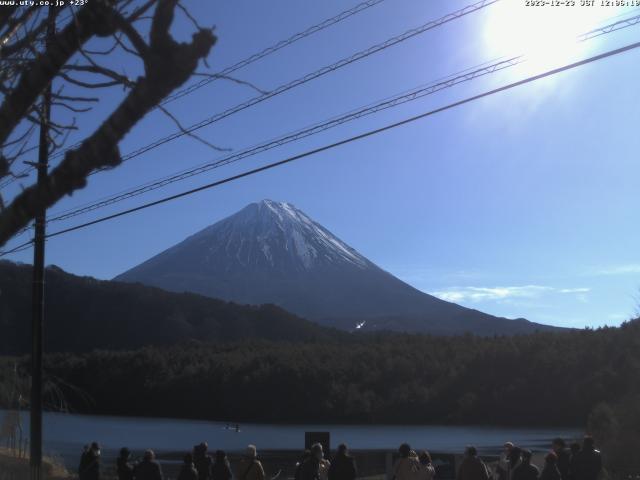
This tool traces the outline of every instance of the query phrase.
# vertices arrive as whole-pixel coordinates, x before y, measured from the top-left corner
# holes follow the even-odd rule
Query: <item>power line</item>
[[[323,21],[318,24],[314,25],[303,31],[295,34],[285,40],[280,41],[218,72],[214,73],[212,77],[204,79],[190,86],[180,90],[170,95],[161,103],[165,104],[189,94],[198,89],[238,70],[287,46],[344,20],[350,17],[382,2],[383,0],[368,0]]]
[[[485,63],[479,68],[473,67],[430,84],[426,86],[420,87],[359,109],[354,110],[326,121],[282,136],[229,155],[223,158],[167,176],[80,206],[62,211],[52,217],[49,222],[61,221],[138,196],[174,183],[238,161],[246,158],[327,130],[374,113],[401,105],[424,97],[453,86],[517,65],[527,60],[524,54],[491,63]],[[640,21],[640,14],[638,16],[618,22],[630,26]],[[583,41],[592,37],[586,36],[601,30],[594,30],[578,37]],[[601,28],[606,29],[606,33],[611,33],[610,24]]]
[[[32,171],[37,168],[33,166],[28,166],[21,171],[14,175],[9,176],[0,182],[0,190],[11,184],[15,181],[27,175]],[[64,25],[67,21],[72,19],[75,15],[72,13],[70,13],[60,19],[56,18],[56,24]],[[38,145],[34,145],[22,151],[22,155],[38,149],[39,147]],[[53,153],[49,155],[49,158],[53,158],[59,155],[61,153]],[[76,147],[81,143],[78,143],[68,148],[70,149]],[[42,38],[39,42],[45,42]],[[69,8],[73,9],[75,7],[71,6]]]
[[[163,187],[172,183],[186,179],[258,154],[330,129],[365,116],[410,102],[464,82],[517,65],[523,61],[523,55],[492,63],[486,62],[478,68],[472,67],[446,77],[425,86],[416,88],[386,99],[332,118],[324,122],[315,124],[311,126],[253,146],[215,161],[203,164],[154,181],[148,182],[132,189],[128,189],[92,202],[58,212],[49,219],[47,223],[66,220],[76,216],[96,210]],[[26,226],[18,232],[16,236],[26,233],[30,227]]]
[[[391,108],[416,100],[461,83],[511,67],[522,62],[522,57],[513,57],[449,79],[424,87],[419,88],[368,107],[362,108],[324,122],[249,148],[223,158],[135,188],[82,207],[68,210],[50,218],[50,222],[61,221],[146,193],[187,178],[236,162],[240,160],[333,128],[348,122]]]
[[[578,38],[579,41],[583,41],[598,37],[616,31],[636,25],[640,23],[640,15],[635,15],[609,24],[592,30],[581,35]],[[618,17],[622,15],[618,15]]]
[[[170,176],[135,187],[87,204],[62,211],[48,221],[51,222],[64,220],[108,206],[163,187],[167,185],[214,169],[312,135],[356,119],[415,100],[449,87],[522,63],[524,55],[492,63],[486,62],[474,71],[472,67],[432,83],[425,87],[420,87],[363,108],[354,110],[346,114],[312,126],[246,149],[242,151],[213,162],[206,163],[197,167],[179,172]],[[593,30],[578,37],[579,41],[584,41],[591,38],[639,23],[640,14]],[[30,226],[26,226],[15,235],[16,237],[28,231]]]
[[[358,52],[303,76],[280,86],[275,89],[236,105],[224,111],[220,112],[189,127],[159,139],[122,156],[122,163],[141,155],[164,144],[182,137],[202,128],[292,89],[381,51],[421,34],[472,13],[487,7],[501,0],[481,0],[417,27],[406,31],[399,35],[390,38],[385,41]],[[12,178],[4,184],[0,184],[0,189],[13,182],[15,178]],[[60,155],[74,147],[73,146],[59,152],[53,156]],[[101,171],[96,170],[90,176]]]
[[[640,47],[640,41],[632,44],[600,54],[517,81],[503,86],[447,105],[358,135],[321,147],[229,177],[192,189],[132,208],[72,227],[48,234],[45,238],[50,238],[81,229],[116,218],[209,189],[261,172],[328,150],[387,131],[471,102],[569,70],[609,57],[623,53]],[[2,257],[25,248],[33,242],[29,241],[22,244],[9,251],[0,252],[0,257]]]
[[[433,29],[485,8],[500,0],[482,0],[458,10],[397,35],[364,50],[359,51],[332,64],[321,68],[287,83],[281,85],[270,91],[229,108],[188,127],[137,149],[123,156],[122,161],[124,162],[143,154],[164,144],[186,135],[269,99],[358,61]]]
[[[3,251],[0,252],[0,257],[6,256],[13,253],[16,253],[29,249],[33,243],[33,239],[23,243],[11,249]]]
[[[271,91],[243,102],[190,126],[185,129],[166,136],[126,154],[121,159],[125,162],[167,143],[182,137],[202,128],[217,122],[232,115],[329,73],[411,38],[415,36],[491,5],[500,0],[484,0],[468,6],[391,38],[386,41],[354,54],[330,65],[322,68],[290,82],[282,85]],[[585,34],[577,40],[584,41],[608,33],[640,23],[640,16],[636,16],[592,31]],[[99,170],[91,173],[91,175],[101,172]]]
[[[288,46],[338,23],[381,3],[386,0],[367,0],[339,13],[316,24],[309,27],[305,30],[297,33],[241,60],[229,66],[218,72],[214,73],[210,77],[175,92],[164,99],[161,103],[163,105],[189,94],[200,88],[226,76]],[[10,177],[3,182],[0,182],[0,189],[4,188],[15,181],[18,178],[28,174],[33,170],[33,167],[27,167],[15,177]],[[51,159],[57,157],[63,154],[68,150],[75,148],[83,142],[78,142],[69,147],[51,155]],[[74,16],[69,15],[63,22]]]
[[[446,105],[400,121],[314,149],[256,168],[192,189],[110,215],[88,222],[48,234],[47,238],[58,236],[139,211],[187,196],[274,168],[347,144],[402,126],[412,123],[416,121],[472,102],[514,88],[591,63],[635,49],[640,47],[640,42],[637,42],[612,50],[520,80]],[[0,256],[7,255],[3,251]]]
[[[420,26],[406,31],[399,35],[390,38],[385,41],[355,53],[338,61],[275,88],[275,89],[236,105],[205,119],[182,130],[161,138],[153,142],[128,153],[121,158],[123,162],[127,161],[169,142],[251,107],[285,92],[372,55],[421,34],[472,13],[487,7],[501,0],[482,0]],[[95,171],[91,174],[99,173]]]

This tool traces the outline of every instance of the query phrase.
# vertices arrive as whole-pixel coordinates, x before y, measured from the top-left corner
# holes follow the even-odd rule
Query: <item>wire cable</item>
[[[466,104],[554,75],[610,57],[624,53],[640,47],[640,41],[612,50],[523,79],[446,105],[357,135],[317,148],[256,168],[195,188],[151,202],[96,219],[92,221],[47,234],[45,238],[51,238],[75,231],[132,213],[143,210],[206,190],[296,161],[326,151],[382,133]],[[7,253],[1,252],[0,257]]]
[[[192,85],[178,91],[168,96],[161,104],[165,104],[189,94],[196,90],[236,71],[298,41],[344,20],[352,16],[380,3],[385,0],[368,0],[323,21],[318,24],[314,25],[303,31],[295,34],[285,40],[282,40],[271,46],[215,73],[209,78],[204,79]]]
[[[206,190],[246,177],[284,165],[325,151],[388,131],[463,105],[508,90],[588,64],[632,50],[640,47],[640,42],[637,42],[612,50],[569,64],[490,90],[402,120],[314,149],[256,168],[195,188],[151,202],[96,219],[92,221],[47,234],[45,238],[55,237],[123,216]],[[33,242],[31,241],[18,246],[11,250],[0,252],[0,258],[25,247]]]
[[[268,47],[213,74],[209,77],[189,86],[175,92],[164,99],[160,104],[163,105],[189,94],[204,86],[209,84],[253,63],[290,45],[351,17],[381,3],[386,0],[368,0],[358,4],[351,8],[343,11],[332,17],[328,18],[317,24],[310,26],[305,30],[297,33]],[[3,182],[0,182],[0,189],[4,188],[14,182],[16,179],[28,174],[35,168],[29,167],[18,173],[15,177],[11,177]],[[69,147],[50,156],[50,158],[54,158],[64,154],[68,150],[75,148],[83,142],[78,142]],[[70,14],[63,22],[72,17]]]
[[[170,135],[161,138],[151,143],[137,149],[123,156],[122,163],[132,159],[160,146],[189,134],[193,132],[267,100],[316,79],[391,47],[424,33],[492,5],[501,0],[483,0],[467,6],[417,27],[413,28],[366,49],[357,52],[336,62],[277,87],[273,90],[247,100]]]
[[[454,77],[418,90],[410,91],[405,95],[394,97],[368,108],[354,111],[348,114],[294,133],[238,153],[226,158],[175,175],[137,188],[133,191],[126,191],[113,197],[107,197],[107,202],[103,201],[73,210],[68,214],[64,211],[56,217],[52,217],[49,221],[64,220],[83,213],[132,197],[131,193],[140,194],[174,182],[168,180],[176,181],[232,162],[260,152],[269,149],[332,127],[353,119],[412,100],[433,92],[439,87],[449,84],[449,86],[496,71],[521,63],[523,55],[492,64],[467,74]],[[599,28],[578,36],[579,41],[584,41],[608,33],[640,23],[640,14]],[[29,229],[25,227],[15,235],[20,235]],[[467,72],[472,69],[466,69],[460,73]]]
[[[186,128],[166,136],[126,154],[120,158],[123,163],[167,143],[182,137],[260,103],[351,64],[426,32],[492,5],[501,0],[481,0],[417,27],[406,31],[368,48],[357,52],[336,62],[277,87],[273,90],[247,100],[205,119]],[[78,145],[77,144],[58,152],[54,157],[62,154]],[[90,175],[98,173],[104,170],[95,170]],[[0,184],[0,189],[7,185]]]
[[[419,99],[445,89],[516,65],[523,62],[523,57],[514,57],[465,74],[454,77],[447,80],[414,90],[381,102],[372,106],[360,109],[330,120],[241,151],[227,156],[223,158],[144,185],[91,204],[52,216],[47,222],[62,221],[163,187],[168,185],[238,161],[243,159],[333,128],[348,122]]]
[[[578,38],[579,41],[583,41],[598,37],[616,31],[636,25],[640,23],[640,15],[635,15],[609,24],[592,30],[581,35]],[[622,15],[617,16],[612,18],[618,18]]]
[[[3,257],[13,253],[17,253],[26,250],[31,247],[32,243],[33,245],[33,240],[29,240],[29,241],[23,243],[11,249],[3,251],[0,251],[0,257]]]
[[[409,94],[417,90],[440,83],[485,67],[491,66],[492,62],[497,63],[503,61],[509,57],[502,57],[476,65],[446,76],[440,77],[427,84],[422,85],[402,92],[393,96],[388,96],[382,99],[378,100],[336,116],[331,117],[323,122],[311,124],[298,130],[292,131],[278,137],[275,137],[261,143],[255,144],[242,150],[242,152],[259,147],[265,147],[266,145],[300,133],[311,128],[316,128],[329,122],[333,122],[348,115],[351,115],[363,109],[372,107],[395,98]],[[182,170],[159,179],[151,180],[135,187],[130,187],[100,198],[53,213],[54,217],[93,205],[98,202],[102,202],[124,194],[133,192],[135,190],[152,185],[158,182],[170,179],[175,176],[189,173],[196,169],[207,167],[217,164],[226,160],[226,157],[221,159],[217,159]]]
[[[486,62],[478,68],[472,67],[463,71],[427,85],[416,88],[365,107],[360,108],[311,126],[245,149],[216,160],[131,188],[89,203],[59,212],[51,217],[48,222],[61,221],[108,206],[163,187],[175,182],[183,180],[238,161],[243,159],[333,128],[348,122],[419,99],[445,89],[517,65],[527,60],[524,54],[491,63]],[[626,19],[615,24],[635,25],[640,22],[640,15],[630,19]],[[592,31],[579,36],[579,41],[585,41],[594,37],[589,35],[601,30]],[[612,32],[611,25],[601,27],[608,33]]]

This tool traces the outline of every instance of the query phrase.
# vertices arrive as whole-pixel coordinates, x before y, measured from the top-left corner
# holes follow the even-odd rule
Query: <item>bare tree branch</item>
[[[142,58],[141,54],[137,51],[130,48],[126,45],[120,36],[114,36],[116,42],[121,49],[126,52],[139,58]]]
[[[34,127],[31,125],[25,132],[25,133],[14,139],[5,143],[5,144],[1,145],[0,148],[4,149],[12,145],[19,143],[27,137],[30,133]]]
[[[0,48],[0,59],[6,58],[16,52],[31,45],[36,39],[39,36],[46,30],[48,20],[44,18],[37,27],[31,29],[20,39],[9,45],[2,45]],[[2,41],[7,43],[8,38],[4,37]]]
[[[156,0],[148,0],[145,4],[140,7],[130,15],[127,19],[128,22],[132,23],[139,19],[140,18],[158,1]]]
[[[71,96],[67,96],[59,94],[53,94],[52,97],[54,99],[63,101],[82,102],[99,102],[99,98],[95,97],[85,97]]]
[[[196,29],[201,30],[202,28],[197,21],[191,14],[182,4],[178,2],[177,7],[182,11],[189,21],[193,24]]]
[[[0,10],[0,30],[6,29],[13,16],[14,12],[17,10],[18,6],[16,5],[9,5]]]
[[[109,55],[115,51],[115,50],[118,46],[118,42],[116,39],[108,49],[104,50],[94,50],[82,49],[82,51],[86,53],[84,54],[91,55],[104,56]],[[118,34],[114,34],[115,37]]]
[[[251,82],[243,80],[227,75],[220,74],[216,73],[212,74],[204,72],[198,72],[193,74],[196,76],[202,76],[210,78],[222,79],[241,85],[246,86],[252,89],[261,94],[266,94],[270,93],[269,91],[262,89]]]
[[[77,107],[74,107],[64,102],[58,102],[54,101],[50,104],[53,106],[58,106],[68,110],[75,113],[85,113],[92,110],[92,108],[90,107],[81,108]]]
[[[207,146],[216,151],[221,152],[228,152],[233,150],[230,148],[225,148],[217,146],[211,143],[194,133],[189,131],[183,126],[179,120],[164,107],[160,105],[157,106],[165,115],[169,117],[180,130],[182,132],[186,135]]]
[[[49,149],[49,153],[53,153],[62,147],[66,142],[71,132],[78,129],[76,124],[76,120],[74,116],[71,126],[70,124],[65,130],[64,136],[61,141],[57,141],[57,137],[60,135],[54,136],[48,135],[50,147]]]
[[[124,99],[98,128],[76,148],[67,151],[64,158],[41,185],[32,185],[19,194],[0,214],[0,246],[30,222],[41,207],[49,207],[65,196],[86,185],[88,175],[95,170],[114,167],[121,163],[118,144],[135,125],[141,119],[175,89],[186,82],[195,71],[200,60],[206,57],[216,40],[211,29],[202,29],[194,34],[190,43],[178,43],[171,36],[169,31],[173,18],[177,0],[158,0],[150,30],[148,50],[144,57],[145,75],[139,78]],[[20,108],[26,99],[16,98],[9,109],[4,103],[0,111],[0,132],[1,141],[12,129],[3,126],[4,116],[11,122],[11,115],[27,112],[27,107]],[[70,58],[69,51],[57,52],[47,66],[39,65],[39,73],[50,80]],[[77,25],[78,39],[65,38],[64,44],[70,45],[75,53],[91,34],[89,26]],[[93,25],[98,17],[118,25],[119,12],[84,13],[84,22]],[[114,35],[109,26],[96,34]],[[80,20],[84,10],[78,16],[77,24]],[[35,78],[28,84],[37,83]],[[92,1],[89,5],[99,5]],[[58,47],[62,43],[58,37]]]
[[[127,52],[139,55],[143,60],[148,54],[149,48],[145,41],[135,28],[133,28],[132,24],[122,17],[120,16],[117,20],[118,26],[131,43],[137,52],[137,53],[127,48],[121,40],[117,38],[117,40],[123,48]]]
[[[36,12],[36,8],[32,7],[28,8],[20,15],[16,17],[13,17],[13,11],[15,11],[15,5],[12,12],[12,10],[7,8],[7,13],[10,15],[1,23],[2,29],[7,29],[0,40],[0,45],[4,45],[10,41],[13,36],[22,26],[29,18],[34,13]]]
[[[64,70],[68,70],[81,72],[85,72],[97,74],[110,78],[118,84],[124,85],[128,87],[132,87],[135,83],[131,80],[125,76],[105,67],[100,66],[96,65],[66,65],[61,68]]]
[[[69,83],[75,85],[79,87],[90,89],[98,89],[117,86],[124,84],[119,80],[115,80],[106,82],[85,82],[72,77],[64,72],[59,72],[58,75]]]
[[[39,95],[82,44],[94,35],[100,36],[113,34],[115,27],[112,21],[113,10],[110,6],[114,1],[102,1],[90,2],[80,10],[77,20],[68,25],[51,39],[50,44],[43,55],[34,60],[30,68],[22,74],[16,87],[9,95],[5,97],[0,108],[0,143],[4,143]]]

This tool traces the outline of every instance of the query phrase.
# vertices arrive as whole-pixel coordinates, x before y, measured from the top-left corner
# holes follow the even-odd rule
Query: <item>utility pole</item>
[[[42,364],[43,350],[43,343],[45,263],[45,239],[46,207],[41,207],[35,217],[34,241],[33,280],[32,305],[32,350],[30,416],[30,480],[42,480],[42,460],[43,372]],[[50,83],[43,93],[40,120],[39,143],[37,170],[37,186],[42,189],[45,185],[48,173],[49,133],[49,128],[52,88]],[[55,30],[55,15],[53,6],[49,6],[46,46],[50,45],[50,40]]]

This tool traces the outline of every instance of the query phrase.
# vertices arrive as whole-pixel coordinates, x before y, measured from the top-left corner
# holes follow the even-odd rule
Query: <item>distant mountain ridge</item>
[[[530,322],[523,319],[511,320],[493,316],[439,299],[416,289],[383,270],[290,203],[263,200],[249,205],[238,212],[204,229],[172,247],[116,277],[117,281],[142,283],[177,292],[191,292],[244,304],[276,304],[287,310],[321,324],[346,329],[378,330],[383,329],[413,332],[444,334],[474,333],[482,335],[527,333],[539,330],[550,330],[556,328]]]
[[[53,266],[46,269],[45,310],[45,352],[87,352],[95,349],[116,350],[137,349],[148,345],[167,346],[190,341],[222,343],[261,340],[294,342],[339,340],[349,334],[319,326],[272,305],[243,306],[190,293],[175,293],[148,286],[98,280],[90,277],[78,277]],[[0,354],[19,355],[29,353],[31,344],[30,335],[32,266],[0,261]]]

